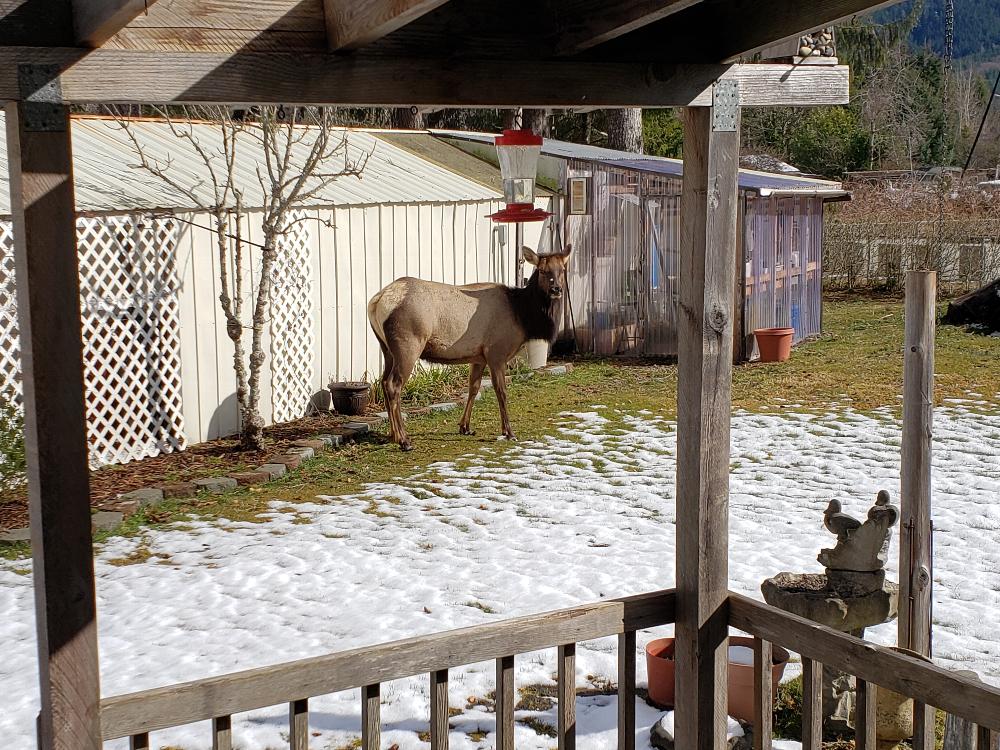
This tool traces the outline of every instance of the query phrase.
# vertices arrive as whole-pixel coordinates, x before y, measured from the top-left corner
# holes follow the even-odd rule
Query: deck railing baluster
[[[308,699],[299,699],[289,703],[289,740],[290,750],[308,750],[309,727],[308,722]]]
[[[430,673],[431,702],[430,738],[431,750],[448,750],[449,738],[448,693],[448,669],[443,670],[437,670]]]
[[[821,750],[822,746],[822,679],[823,667],[821,663],[808,658],[802,657],[803,679],[802,750]]]
[[[998,747],[997,738],[997,732],[983,726],[977,726],[977,733],[976,750],[994,750]]]
[[[559,750],[575,750],[576,742],[576,720],[575,715],[576,693],[576,677],[575,662],[576,644],[559,645],[557,654],[558,670],[558,704],[557,708],[558,716],[558,725],[557,729]]]
[[[142,733],[130,737],[130,742],[129,746],[130,750],[149,750],[150,746],[148,733]]]
[[[380,744],[380,684],[376,683],[362,687],[362,750],[379,750]]]
[[[876,700],[877,686],[860,679],[856,679],[856,690],[857,700],[855,726],[855,750],[876,750]]]
[[[231,720],[231,716],[222,716],[213,718],[213,750],[232,750],[232,741]]]
[[[627,631],[618,635],[618,750],[634,750],[635,744],[635,696],[636,674],[636,631]]]
[[[913,750],[934,750],[935,742],[934,720],[935,714],[934,708],[914,699],[913,706],[913,731],[912,746]]]
[[[496,659],[496,727],[497,733],[496,750],[514,750],[514,726],[515,684],[514,675],[515,657],[511,655]]]
[[[773,710],[773,694],[772,643],[755,636],[754,641],[754,683],[753,744],[754,750],[771,750],[771,737]]]

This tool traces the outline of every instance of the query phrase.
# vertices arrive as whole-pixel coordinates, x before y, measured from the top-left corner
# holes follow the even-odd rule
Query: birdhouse
[[[490,216],[495,222],[517,222],[542,221],[552,214],[548,212],[534,207],[534,193],[536,172],[543,139],[528,130],[504,130],[503,134],[496,137],[495,142],[503,184],[506,207]]]

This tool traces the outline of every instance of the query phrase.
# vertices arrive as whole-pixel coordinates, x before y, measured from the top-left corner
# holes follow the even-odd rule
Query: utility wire
[[[965,173],[969,167],[989,114],[994,99],[997,98],[998,87],[1000,87],[1000,71],[998,71],[991,95],[988,99],[984,113],[978,129],[976,137],[973,143],[962,171],[962,177],[964,178]]]

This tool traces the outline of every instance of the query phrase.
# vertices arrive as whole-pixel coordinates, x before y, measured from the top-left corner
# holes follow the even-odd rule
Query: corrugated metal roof
[[[501,194],[474,180],[430,162],[379,137],[372,131],[344,129],[342,133],[347,140],[347,159],[356,161],[370,154],[361,177],[346,176],[327,184],[309,204],[319,206],[459,201],[497,199]],[[138,161],[134,148],[119,123],[111,119],[82,117],[73,119],[72,134],[77,211],[111,213],[131,210],[196,209],[196,201],[135,165]],[[138,119],[129,124],[148,156],[165,165],[181,186],[190,187],[198,200],[211,205],[210,173],[190,142],[173,134],[165,122]],[[256,170],[264,170],[262,149],[249,141],[238,153],[236,176],[245,193],[244,203],[249,210],[263,206],[263,193]],[[221,142],[219,126],[208,123],[185,123],[182,127],[189,130],[209,153],[219,153]],[[7,177],[8,163],[2,113],[0,118],[0,214],[11,214]],[[293,148],[293,163],[303,163],[313,141],[312,131],[303,127],[303,139]],[[338,170],[344,157],[338,157],[329,169]]]
[[[543,140],[542,154],[559,158],[606,162],[622,168],[655,173],[679,178],[683,172],[683,160],[640,154],[583,144],[578,144],[547,138]],[[801,176],[790,176],[752,170],[740,169],[739,186],[744,189],[753,190],[765,195],[776,193],[786,193],[828,195],[847,195],[839,182]],[[495,136],[491,134],[465,131],[431,130],[433,134],[439,137],[482,144],[491,144]]]

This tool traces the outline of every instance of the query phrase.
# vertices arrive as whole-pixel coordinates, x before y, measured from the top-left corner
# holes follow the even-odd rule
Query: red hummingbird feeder
[[[536,172],[543,139],[529,130],[504,130],[502,135],[496,137],[495,142],[503,184],[506,207],[490,215],[493,221],[506,223],[540,221],[544,220],[552,214],[534,206],[534,193]]]

